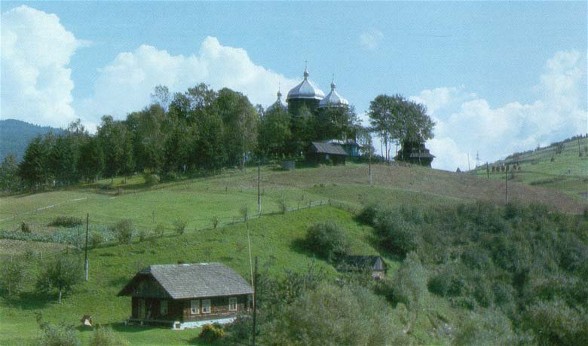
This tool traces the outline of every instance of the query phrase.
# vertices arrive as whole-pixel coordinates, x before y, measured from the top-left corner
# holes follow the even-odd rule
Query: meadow
[[[252,256],[259,258],[260,267],[269,275],[281,276],[285,270],[302,271],[311,263],[317,263],[331,278],[337,274],[333,266],[296,246],[310,225],[323,221],[333,221],[343,229],[351,240],[351,253],[371,256],[380,252],[373,240],[372,228],[354,221],[356,214],[365,206],[376,203],[387,207],[416,206],[424,208],[482,201],[504,204],[504,181],[469,175],[432,170],[420,167],[392,165],[373,165],[370,180],[367,164],[349,164],[335,167],[300,168],[293,171],[283,171],[273,166],[262,167],[260,175],[261,213],[258,212],[258,174],[256,168],[248,168],[244,171],[231,170],[217,176],[192,179],[146,186],[140,176],[114,179],[74,188],[27,195],[8,196],[0,198],[0,230],[19,234],[23,223],[29,226],[32,234],[68,233],[61,244],[14,239],[0,241],[0,258],[4,261],[20,256],[32,265],[22,293],[18,298],[0,300],[0,345],[33,344],[40,332],[35,318],[39,312],[47,322],[78,325],[82,315],[90,313],[97,324],[110,325],[132,344],[192,344],[199,331],[175,332],[167,329],[126,327],[121,323],[130,315],[130,298],[115,295],[137,271],[151,264],[219,261],[233,268],[246,278],[251,278],[249,243]],[[46,262],[52,256],[69,255],[83,261],[83,243],[86,215],[89,215],[89,232],[107,232],[110,227],[122,219],[131,219],[135,229],[135,235],[131,244],[107,242],[89,251],[90,267],[89,280],[77,285],[72,294],[65,296],[62,304],[57,304],[55,298],[37,294],[34,289],[34,281],[37,274],[34,264]],[[581,199],[545,187],[509,181],[510,198],[526,203],[544,203],[549,208],[567,213],[582,213],[586,204]],[[419,318],[418,324],[429,325],[451,317],[453,313],[444,300],[426,295],[438,309]],[[84,220],[83,225],[68,229],[46,225],[59,216],[74,216]],[[391,276],[402,261],[396,256],[385,256]],[[422,343],[439,341],[424,333],[416,337]],[[87,340],[91,332],[78,328],[82,340]],[[181,235],[177,230],[177,221],[185,222],[185,228]],[[153,232],[161,224],[165,232],[160,236]]]

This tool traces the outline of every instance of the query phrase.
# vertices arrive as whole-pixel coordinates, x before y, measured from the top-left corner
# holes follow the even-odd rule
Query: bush
[[[42,346],[77,346],[81,345],[81,342],[74,327],[74,326],[62,324],[58,325],[55,325],[47,323],[42,323],[40,326],[42,330],[42,334],[38,340],[38,344]]]
[[[90,239],[90,247],[95,248],[99,247],[104,241],[104,237],[102,233],[100,232],[92,232]]]
[[[128,341],[127,341],[119,335],[118,335],[109,327],[98,327],[92,334],[89,340],[89,346],[124,346],[129,345]]]
[[[327,222],[323,223],[317,223],[309,227],[304,243],[306,248],[318,256],[330,262],[334,262],[347,253],[349,249],[349,243],[343,231],[335,224],[331,222]]]
[[[374,226],[376,218],[379,212],[379,209],[377,205],[370,205],[364,208],[363,208],[361,212],[356,216],[356,220],[363,224]]]
[[[22,221],[20,228],[22,232],[27,233],[31,233],[31,229],[29,225],[27,223],[23,222]]]
[[[380,242],[383,247],[392,253],[405,257],[410,252],[417,251],[420,241],[419,227],[412,223],[405,221],[403,217],[398,213],[390,212],[378,218],[376,226],[376,230],[380,238]]]
[[[162,237],[164,234],[165,229],[164,225],[160,223],[159,225],[158,223],[154,230],[154,234],[158,237]]]
[[[213,323],[215,324],[207,324],[203,326],[200,335],[199,333],[199,338],[205,341],[206,342],[211,343],[223,337],[225,333],[225,332],[221,325],[217,323]]]
[[[130,244],[132,240],[133,230],[133,222],[129,219],[124,219],[115,224],[112,230],[116,238],[120,244]]]
[[[71,228],[83,225],[83,220],[80,218],[68,216],[58,216],[48,224],[48,226],[57,227],[62,227]]]
[[[178,219],[174,221],[173,226],[174,224],[174,229],[177,234],[180,235],[184,233],[187,225],[187,221],[179,219]]]
[[[218,226],[220,222],[220,218],[218,216],[214,216],[211,221],[212,221],[213,230],[214,228],[215,230]]]
[[[149,173],[144,173],[143,176],[144,181],[146,186],[152,186],[157,184],[160,182],[160,178],[158,175]]]

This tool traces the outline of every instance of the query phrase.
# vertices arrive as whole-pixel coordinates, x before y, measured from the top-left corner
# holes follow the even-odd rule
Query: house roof
[[[347,270],[351,269],[355,270],[362,269],[368,269],[376,271],[386,271],[386,265],[381,256],[374,256],[352,255],[341,257],[341,261],[338,266],[338,269],[343,270]]]
[[[230,268],[220,263],[198,263],[196,264],[158,265],[152,265],[138,272],[132,280],[120,291],[118,295],[132,295],[140,282],[147,278],[153,278],[172,299],[183,299],[204,297],[227,296],[233,295],[252,294],[253,290],[246,280]]]
[[[338,144],[334,144],[326,142],[312,142],[311,146],[311,150],[312,150],[317,153],[335,155],[339,155],[346,156],[348,155],[346,151],[342,148],[342,146]]]

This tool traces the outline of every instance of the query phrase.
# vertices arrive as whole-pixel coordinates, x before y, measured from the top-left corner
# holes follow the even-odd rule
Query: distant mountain
[[[19,162],[21,160],[30,141],[38,135],[43,135],[52,131],[57,134],[63,132],[63,130],[46,126],[44,127],[13,119],[8,119],[4,120],[0,120],[0,163],[7,156],[10,154],[14,154]]]

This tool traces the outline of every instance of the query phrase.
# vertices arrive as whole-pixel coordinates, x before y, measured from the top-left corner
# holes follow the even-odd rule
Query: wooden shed
[[[344,165],[346,158],[348,155],[341,145],[332,143],[324,142],[312,142],[310,146],[307,151],[307,160],[316,163],[331,163],[335,165],[342,164]]]
[[[374,279],[380,279],[384,278],[387,271],[387,266],[382,257],[380,256],[349,255],[341,258],[340,262],[337,266],[337,269],[342,272],[369,272]]]
[[[221,263],[200,263],[196,264],[152,265],[138,272],[124,288],[119,292],[117,296],[132,296],[131,315],[128,322],[142,324],[163,324],[170,325],[177,329],[191,328],[214,322],[225,323],[232,322],[240,311],[248,311],[251,306],[253,290],[246,280],[234,271]]]

